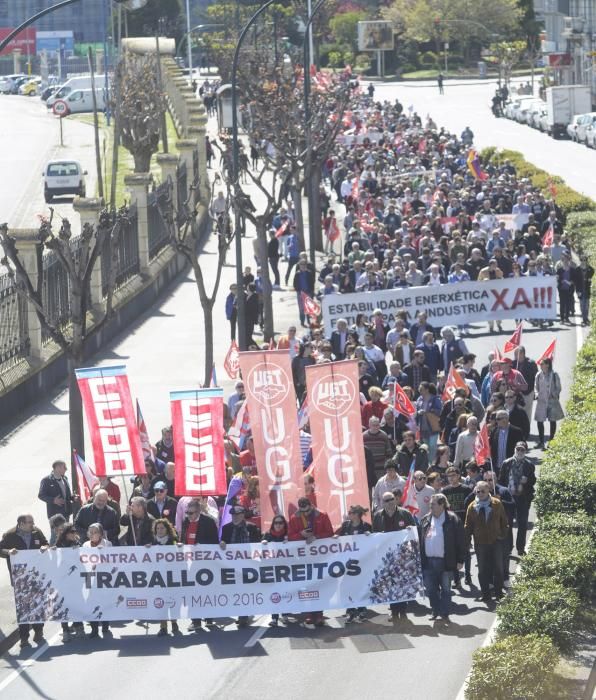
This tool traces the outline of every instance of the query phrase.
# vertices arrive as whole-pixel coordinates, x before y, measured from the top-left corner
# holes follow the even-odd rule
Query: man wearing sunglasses
[[[500,600],[503,596],[503,583],[504,579],[503,564],[503,548],[507,535],[509,527],[507,516],[500,500],[490,495],[490,485],[485,481],[479,481],[476,487],[476,495],[474,501],[468,506],[464,528],[466,536],[474,539],[474,546],[477,558],[478,574],[482,598],[485,603],[490,603],[490,584],[494,584],[495,599]]]

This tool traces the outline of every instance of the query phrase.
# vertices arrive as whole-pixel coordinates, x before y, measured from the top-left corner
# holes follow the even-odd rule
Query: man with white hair
[[[452,364],[455,364],[457,360],[463,357],[463,355],[469,353],[464,340],[455,338],[454,328],[450,326],[446,326],[441,329],[440,334],[443,340],[440,347],[444,370],[447,373]]]
[[[341,360],[345,359],[345,349],[348,338],[348,327],[347,320],[343,318],[339,318],[336,323],[336,327],[334,331],[332,331],[330,339],[333,354],[337,360]]]
[[[475,443],[478,433],[478,421],[475,416],[471,416],[467,419],[466,426],[466,430],[460,433],[457,439],[453,464],[460,469],[470,460],[474,458],[474,449]]]
[[[104,530],[106,538],[114,545],[118,545],[118,537],[120,530],[118,519],[118,515],[115,509],[108,505],[109,496],[106,490],[101,488],[96,491],[92,502],[83,506],[78,512],[74,522],[82,542],[88,541],[87,531],[90,525],[96,523],[100,523]]]

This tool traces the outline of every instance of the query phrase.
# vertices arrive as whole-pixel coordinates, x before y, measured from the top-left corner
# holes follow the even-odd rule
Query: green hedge
[[[559,659],[557,651],[548,637],[532,634],[523,636],[512,636],[498,641],[490,646],[477,650],[474,654],[472,671],[466,689],[466,699],[471,700],[511,700],[515,698],[523,698],[529,700],[543,700],[552,696],[556,684],[555,669]]]
[[[544,516],[540,522],[540,529],[542,533],[552,531],[567,535],[580,535],[592,538],[596,543],[596,519],[583,511],[577,511],[573,513],[550,513]]]

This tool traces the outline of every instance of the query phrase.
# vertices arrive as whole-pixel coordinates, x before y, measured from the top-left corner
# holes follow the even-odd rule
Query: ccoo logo
[[[260,363],[256,365],[250,370],[247,380],[248,390],[261,405],[265,406],[272,407],[282,403],[288,394],[290,385],[290,381],[284,370],[270,361],[266,363]]]
[[[315,383],[312,394],[315,404],[320,411],[327,415],[334,417],[340,416],[346,413],[349,409],[357,395],[356,389],[351,379],[342,374],[335,374],[331,377],[326,377],[321,379]]]

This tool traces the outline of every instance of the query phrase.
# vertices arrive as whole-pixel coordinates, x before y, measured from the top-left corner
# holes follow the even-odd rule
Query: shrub
[[[556,649],[548,638],[533,634],[514,636],[497,641],[491,645],[477,650],[474,654],[474,661],[471,674],[466,687],[465,696],[467,700],[511,700],[515,698],[523,698],[529,700],[538,699],[542,700],[550,695],[554,687],[555,681],[554,671],[559,659]]]
[[[343,66],[343,57],[341,51],[330,51],[328,55],[328,62],[329,66],[335,68]]]
[[[540,532],[556,532],[565,535],[578,535],[591,538],[596,542],[596,517],[590,516],[583,511],[578,511],[574,513],[552,513],[548,514],[540,520]]]
[[[422,53],[419,59],[420,66],[423,68],[438,68],[439,64],[438,55],[432,51],[429,51]]]
[[[556,581],[548,579],[533,579],[525,573],[516,580],[510,595],[506,596],[497,609],[499,624],[498,633],[500,638],[512,635],[534,634],[545,635],[551,639],[556,646],[562,650],[572,649],[574,643],[580,606],[579,596]]]
[[[531,547],[523,563],[523,575],[531,579],[546,577],[551,578],[567,588],[577,591],[579,595],[588,600],[591,598],[595,578],[596,564],[596,549],[588,535],[566,534],[551,530],[546,532],[539,531],[533,539]]]

